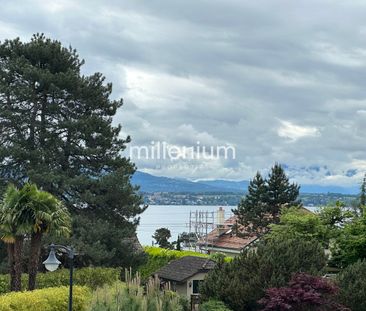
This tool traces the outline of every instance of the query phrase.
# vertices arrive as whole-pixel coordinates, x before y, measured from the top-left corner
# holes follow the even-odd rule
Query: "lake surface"
[[[202,211],[215,212],[214,216],[216,222],[217,213],[216,213],[220,206],[205,206],[175,205],[150,205],[147,209],[141,216],[140,224],[137,229],[137,233],[139,240],[142,245],[151,245],[154,240],[152,237],[156,229],[164,227],[170,229],[172,236],[170,241],[176,241],[178,234],[185,232],[189,232],[189,220],[190,212]],[[229,218],[232,214],[231,210],[237,206],[223,206],[225,213],[225,219]],[[305,207],[312,211],[316,211],[316,207]]]
[[[167,228],[171,231],[172,237],[169,241],[176,241],[178,234],[189,231],[189,218],[190,212],[200,211],[217,212],[220,206],[201,206],[179,205],[150,205],[147,209],[141,216],[140,224],[137,229],[137,233],[139,240],[142,245],[152,245],[153,238],[152,237],[156,229],[163,227]],[[223,206],[225,213],[225,219],[232,215],[231,209],[235,208],[235,206]],[[214,216],[216,220],[216,212]]]

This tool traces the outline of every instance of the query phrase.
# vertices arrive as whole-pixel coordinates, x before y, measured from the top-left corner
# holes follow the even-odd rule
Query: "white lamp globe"
[[[57,258],[55,252],[55,250],[52,246],[48,257],[43,263],[45,266],[45,267],[47,270],[52,272],[58,269],[58,268],[61,263]]]

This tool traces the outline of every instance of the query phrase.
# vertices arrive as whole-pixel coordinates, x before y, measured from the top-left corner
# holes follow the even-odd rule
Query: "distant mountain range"
[[[237,193],[246,193],[249,182],[245,180],[241,181],[215,180],[208,180],[190,181],[186,179],[155,176],[147,173],[137,171],[132,178],[132,184],[140,186],[140,191],[150,193],[158,192],[179,193]],[[314,193],[319,194],[324,193],[357,194],[359,190],[358,186],[348,187],[316,185],[301,185],[300,193]]]

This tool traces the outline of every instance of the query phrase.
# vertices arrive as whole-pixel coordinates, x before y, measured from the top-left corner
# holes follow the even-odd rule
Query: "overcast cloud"
[[[33,33],[41,32],[77,49],[86,62],[84,69],[85,74],[101,71],[114,86],[113,97],[124,97],[125,105],[118,113],[115,122],[123,124],[123,134],[130,134],[134,145],[148,144],[152,141],[163,141],[176,145],[195,145],[198,139],[202,145],[232,145],[236,147],[236,159],[170,161],[134,160],[140,169],[157,175],[174,176],[196,179],[201,178],[245,179],[252,177],[256,170],[266,171],[276,161],[285,164],[291,177],[302,183],[350,185],[359,183],[366,170],[366,1],[305,0],[301,1],[234,1],[230,0],[140,1],[1,1],[0,39],[20,37],[28,41]]]

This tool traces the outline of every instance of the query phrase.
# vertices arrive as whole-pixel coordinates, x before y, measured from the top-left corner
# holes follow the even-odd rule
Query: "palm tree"
[[[5,193],[2,201],[0,205],[0,238],[7,244],[7,248],[10,274],[10,291],[21,291],[22,254],[23,246],[25,235],[29,230],[29,228],[22,218],[21,212],[23,204],[26,204],[27,199],[25,193],[19,190],[13,185],[9,185]]]
[[[31,290],[35,289],[37,275],[43,236],[52,231],[55,235],[64,236],[68,236],[70,232],[71,222],[70,214],[65,206],[55,197],[50,193],[40,190],[33,184],[26,184],[22,190],[27,193],[28,200],[28,204],[24,205],[23,213],[22,213],[24,222],[27,223],[27,228],[30,228],[30,253],[28,267],[29,280],[28,283],[28,289]]]
[[[66,236],[70,233],[71,221],[70,214],[61,202],[49,193],[38,189],[34,184],[25,184],[21,189],[17,189],[13,184],[8,187],[1,205],[0,206],[0,225],[1,239],[7,244],[11,282],[10,287],[12,291],[17,291],[21,290],[22,255],[23,244],[25,236],[30,237],[30,251],[28,271],[29,275],[28,289],[33,290],[35,287],[42,240],[43,235],[51,231],[58,235],[62,235]]]

